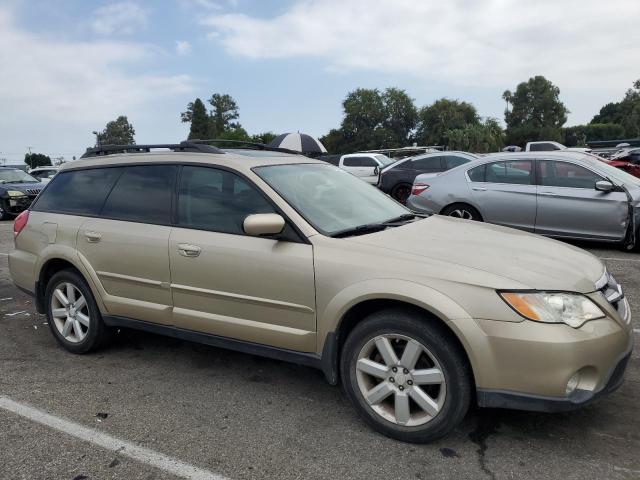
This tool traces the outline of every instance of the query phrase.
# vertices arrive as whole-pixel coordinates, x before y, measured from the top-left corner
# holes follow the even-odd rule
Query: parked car
[[[16,286],[33,295],[38,312],[45,313],[54,338],[71,353],[86,353],[102,345],[110,329],[128,327],[320,368],[332,385],[341,381],[351,403],[369,425],[384,434],[403,441],[424,442],[441,437],[459,424],[473,399],[481,406],[544,411],[563,411],[583,405],[610,393],[621,384],[634,341],[627,299],[599,258],[563,243],[511,229],[439,216],[420,218],[376,188],[331,165],[296,155],[224,151],[200,144],[185,142],[156,153],[151,146],[131,146],[124,155],[103,147],[90,150],[82,161],[65,164],[30,208],[15,220],[15,250],[9,254],[9,269]]]
[[[582,147],[567,147],[559,142],[551,141],[537,141],[533,142],[528,142],[525,147],[525,151],[560,151],[558,150],[566,151],[589,152],[592,150],[590,148]]]
[[[440,214],[484,221],[560,238],[594,240],[630,245],[640,223],[640,180],[607,164],[593,155],[566,151],[493,154],[436,176],[417,176],[407,205],[415,211]]]
[[[383,154],[367,153],[356,153],[341,156],[337,164],[340,168],[369,183],[374,184],[378,183],[378,176],[381,169],[395,161]]]
[[[395,199],[401,203],[405,203],[410,194],[413,182],[417,175],[425,173],[435,173],[445,171],[478,158],[476,155],[464,152],[450,151],[452,152],[433,152],[406,158],[398,161],[387,166],[382,169],[379,176],[378,187],[384,192],[391,195]]]
[[[640,177],[640,148],[636,148],[632,149],[625,149],[618,152],[609,159],[603,161],[612,166],[618,168],[636,177]]]
[[[45,183],[49,182],[52,177],[58,172],[59,167],[51,166],[47,166],[43,167],[37,167],[29,170],[29,174],[37,179],[42,182]]]
[[[0,220],[5,220],[18,214],[28,208],[32,202],[40,192],[44,186],[41,182],[32,176],[21,170],[7,167],[0,167]]]

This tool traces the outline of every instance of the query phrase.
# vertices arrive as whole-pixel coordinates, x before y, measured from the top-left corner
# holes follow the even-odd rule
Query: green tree
[[[504,133],[498,121],[493,118],[487,118],[483,123],[475,124],[469,124],[462,128],[449,130],[445,132],[448,147],[453,150],[459,150],[480,153],[488,153],[500,151],[504,144]]]
[[[364,89],[360,88],[348,94],[343,103],[344,117],[341,124],[341,128],[344,142],[341,147],[342,150],[349,151],[353,151],[379,148],[376,142],[374,133],[376,129],[381,127],[386,118],[383,98],[378,89]]]
[[[384,119],[382,123],[382,128],[386,131],[377,133],[376,137],[380,140],[384,141],[385,147],[390,148],[402,147],[408,145],[412,140],[412,134],[416,127],[417,117],[417,111],[413,99],[403,90],[395,88],[387,88],[381,95],[384,111]]]
[[[428,106],[422,107],[418,113],[418,122],[416,134],[416,139],[420,145],[448,145],[447,131],[462,129],[472,125],[480,125],[480,118],[475,107],[471,104],[467,102],[442,98]]]
[[[181,117],[183,123],[191,123],[188,139],[205,139],[210,138],[211,120],[204,104],[200,98],[196,98],[194,101],[189,103],[185,112],[182,112]]]
[[[586,147],[588,142],[592,141],[609,140],[614,140],[624,138],[624,128],[620,125],[612,123],[599,124],[597,123],[591,123],[587,125],[580,125],[569,127],[563,129],[564,140],[563,143],[568,147]]]
[[[621,125],[624,131],[621,137],[632,138],[640,137],[640,80],[636,80],[631,88],[626,93],[623,99],[619,102],[609,103],[602,107],[599,113],[592,119],[591,124],[595,124],[612,123]]]
[[[274,132],[268,131],[269,132],[264,132],[259,134],[255,134],[250,137],[250,141],[258,143],[267,144],[268,144],[278,136]]]
[[[562,141],[562,133],[561,128],[567,120],[568,110],[559,98],[560,90],[551,82],[542,76],[536,76],[518,85],[515,92],[505,91],[502,98],[511,106],[511,110],[505,110],[506,134],[507,143],[522,146],[527,142],[541,140],[551,140]]]
[[[34,168],[42,166],[48,166],[52,165],[51,158],[47,155],[39,153],[26,153],[24,160],[25,164],[29,166],[30,168]]]
[[[229,94],[221,94],[215,93],[209,100],[210,105],[212,106],[211,117],[211,133],[214,138],[219,138],[227,132],[234,130],[241,125],[232,121],[239,118],[238,106],[234,99]]]
[[[105,128],[102,132],[93,132],[96,136],[96,145],[131,145],[135,144],[135,138],[134,140],[135,131],[132,124],[128,120],[126,116],[119,116],[116,120],[108,122]]]

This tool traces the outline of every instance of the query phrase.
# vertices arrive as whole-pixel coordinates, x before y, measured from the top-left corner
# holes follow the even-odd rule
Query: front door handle
[[[485,191],[488,190],[484,187],[472,187],[472,190],[477,191]]]
[[[182,256],[189,257],[197,257],[201,253],[201,249],[199,246],[188,244],[179,244],[178,247],[179,252]]]
[[[539,192],[539,195],[550,196],[556,196],[556,194],[552,192]]]
[[[91,231],[87,231],[86,233],[85,231],[85,237],[88,243],[97,243],[101,240],[102,236],[100,233]]]

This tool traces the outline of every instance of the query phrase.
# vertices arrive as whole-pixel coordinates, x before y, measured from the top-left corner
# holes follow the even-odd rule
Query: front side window
[[[361,166],[361,164],[360,157],[348,157],[343,160],[343,166],[352,167],[357,167]]]
[[[122,173],[123,168],[103,168],[83,170],[72,170],[64,171],[55,176],[38,197],[32,209],[37,211],[95,216],[99,214],[107,196]]]
[[[440,171],[443,169],[441,156],[437,156],[433,157],[421,158],[410,161],[413,169],[427,172],[428,171]]]
[[[516,184],[532,184],[533,162],[529,160],[516,160],[512,161],[497,162],[486,165],[485,180],[487,182],[493,183]]]
[[[373,167],[378,166],[377,162],[372,158],[368,157],[360,157],[360,166],[367,167]]]
[[[544,186],[552,186],[574,188],[579,188],[594,189],[596,182],[604,178],[583,167],[569,162],[553,161],[540,161],[540,184]]]
[[[146,223],[170,225],[171,221],[171,207],[172,195],[178,166],[170,165],[145,165],[139,166],[124,167],[124,171],[108,197],[102,210],[101,216],[113,219]]]
[[[330,235],[364,225],[381,223],[410,213],[411,212],[373,186],[342,170],[329,165],[311,164],[294,164],[257,167],[253,170],[265,181],[312,225],[323,234]]]
[[[248,215],[262,213],[275,213],[274,208],[255,187],[237,175],[227,171],[207,167],[185,166],[182,171],[178,193],[178,224],[182,227],[236,234],[244,234],[243,224],[245,219]]]

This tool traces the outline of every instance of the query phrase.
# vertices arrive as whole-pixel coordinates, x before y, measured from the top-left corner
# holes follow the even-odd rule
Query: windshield
[[[384,166],[390,165],[391,164],[395,162],[395,160],[390,158],[385,155],[381,154],[377,154],[379,155],[375,155],[375,158]]]
[[[16,169],[14,170],[8,169],[6,170],[0,170],[0,183],[40,183],[37,179],[32,176],[21,170]]]
[[[265,181],[317,230],[326,235],[332,235],[342,231],[365,225],[382,223],[412,213],[373,186],[345,171],[330,165],[308,164],[292,164],[258,167],[253,170]]]

